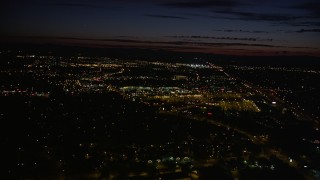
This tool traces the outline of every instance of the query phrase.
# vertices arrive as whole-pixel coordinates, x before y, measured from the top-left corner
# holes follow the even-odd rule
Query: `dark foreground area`
[[[158,178],[167,179],[193,178],[199,179],[231,179],[235,176],[241,179],[263,179],[280,178],[303,179],[302,173],[289,166],[276,157],[266,158],[253,156],[247,159],[242,147],[246,146],[257,151],[262,151],[248,140],[244,146],[243,137],[235,132],[227,131],[213,125],[209,125],[205,122],[193,121],[187,119],[155,114],[153,109],[137,103],[133,103],[125,100],[115,93],[101,95],[87,94],[76,96],[65,96],[47,98],[11,97],[1,97],[1,141],[4,152],[3,153],[5,175],[11,179],[54,179],[58,178],[67,179],[150,179]],[[216,152],[209,151],[216,148]]]

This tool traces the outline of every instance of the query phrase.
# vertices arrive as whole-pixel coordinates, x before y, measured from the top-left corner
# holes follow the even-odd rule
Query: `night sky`
[[[109,47],[158,49],[189,52],[201,52],[221,54],[270,55],[313,55],[320,56],[320,0],[191,0],[82,0],[5,0],[1,5],[1,19],[0,42],[5,43],[46,43],[62,45],[70,45],[94,47]]]

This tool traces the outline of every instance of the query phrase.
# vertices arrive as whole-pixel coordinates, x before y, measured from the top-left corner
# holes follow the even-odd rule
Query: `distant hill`
[[[189,52],[180,52],[161,50],[156,50],[136,48],[97,48],[76,46],[72,46],[49,44],[33,44],[27,43],[25,44],[21,43],[17,44],[9,43],[2,43],[0,46],[0,50],[5,51],[11,50],[13,52],[21,51],[21,53],[26,53],[40,55],[45,55],[52,54],[50,55],[69,56],[104,56],[117,58],[130,59],[153,60],[172,62],[201,62],[208,61],[223,65],[229,64],[240,65],[246,65],[265,66],[269,65],[274,66],[309,67],[320,68],[320,57],[304,56],[240,56],[224,55],[212,54]]]

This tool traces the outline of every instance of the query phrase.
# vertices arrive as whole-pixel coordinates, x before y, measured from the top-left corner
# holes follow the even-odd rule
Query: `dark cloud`
[[[244,4],[238,0],[135,0],[134,3],[140,3],[147,4],[145,3],[151,4],[169,7],[178,8],[199,8],[218,7],[224,8],[229,7],[236,7]],[[80,0],[70,1],[66,2],[61,0],[55,0],[57,1],[53,1],[53,4],[69,6],[75,6],[80,5],[77,7],[81,7],[83,5],[88,5],[103,4],[107,5],[108,4],[129,4],[134,2],[130,0]]]
[[[214,15],[209,15],[205,14],[207,15],[202,14],[192,13],[184,13],[184,15],[195,17],[205,18],[216,19],[232,20],[239,20],[239,18],[231,17],[226,17]]]
[[[227,29],[225,30],[214,30],[212,31],[223,32],[229,32],[244,33],[251,33],[258,34],[262,33],[260,34],[264,34],[271,33],[267,31],[253,30],[248,31],[250,30],[244,30],[238,29],[240,30],[233,30]]]
[[[180,1],[163,3],[162,5],[170,7],[181,8],[203,8],[216,7],[220,7],[224,8],[229,7],[236,7],[241,5],[243,4],[238,1],[226,0],[190,0],[186,1]]]
[[[144,16],[153,18],[157,18],[170,19],[180,19],[184,20],[188,19],[188,18],[180,16],[173,16],[165,15],[151,14],[144,14]]]
[[[271,42],[272,40],[272,39],[256,38],[246,38],[230,37],[222,37],[206,36],[168,36],[172,38],[187,39],[207,39],[222,40],[239,41],[267,41]]]
[[[320,3],[318,2],[305,2],[303,3],[302,3],[292,7],[293,8],[300,9],[304,10],[308,12],[313,16],[315,17],[313,18],[320,18]]]
[[[306,17],[300,16],[294,16],[286,14],[271,14],[257,13],[249,12],[231,11],[214,11],[214,13],[223,14],[234,16],[241,20],[245,20],[264,21],[290,21],[300,19]]]
[[[320,32],[320,29],[301,29],[297,31],[294,31],[298,33],[312,32]]]
[[[273,23],[273,26],[282,26],[280,25],[284,26],[282,25],[286,26],[299,27],[320,27],[320,22],[294,22],[290,21],[292,22],[279,22]]]
[[[320,31],[320,29],[301,29],[299,30],[277,30],[274,32],[285,33],[319,33]]]
[[[213,13],[211,14],[204,14],[190,13],[186,13],[185,15],[197,17],[215,19],[231,20],[240,21],[238,20],[245,21],[267,21],[275,23],[273,24],[279,23],[283,24],[284,23],[297,23],[296,20],[305,19],[306,19],[310,16],[296,16],[288,14],[271,14],[261,13],[245,12],[229,10],[222,10],[224,11],[219,10],[215,10],[211,12]]]
[[[68,7],[83,8],[89,8],[109,10],[114,10],[114,8],[108,7],[104,5],[93,3],[91,3],[87,2],[89,3],[73,2],[53,2],[55,3],[50,3],[50,5],[55,6],[67,7],[70,8]]]
[[[63,40],[76,41],[74,42],[80,41],[86,43],[95,43],[102,42],[109,43],[112,45],[116,45],[116,44],[113,43],[121,43],[117,45],[124,45],[126,45],[125,46],[130,44],[138,46],[150,46],[148,45],[157,46],[178,46],[182,47],[186,46],[199,47],[207,48],[210,47],[215,47],[219,48],[224,47],[256,47],[277,48],[282,48],[303,49],[319,49],[317,48],[308,47],[286,46],[281,46],[268,44],[248,43],[219,43],[207,42],[185,41],[151,41],[147,40],[131,39],[110,38],[109,40],[108,38],[102,39],[84,38],[72,37],[57,37],[35,36],[30,36],[24,37],[19,36],[19,37],[15,36],[11,38],[16,38],[20,39],[23,38],[36,40],[34,39],[43,40]],[[110,44],[106,44],[104,45],[108,45]]]

